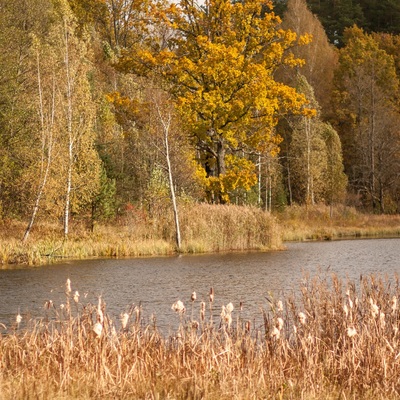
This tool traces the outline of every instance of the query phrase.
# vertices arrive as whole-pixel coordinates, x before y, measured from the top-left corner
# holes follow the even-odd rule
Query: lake
[[[192,255],[127,259],[106,259],[71,261],[32,268],[20,266],[0,270],[0,322],[10,327],[19,312],[24,319],[43,316],[45,301],[52,300],[57,307],[65,301],[65,282],[69,277],[73,291],[79,290],[81,303],[97,303],[97,298],[101,295],[107,306],[107,313],[115,320],[133,304],[142,304],[144,317],[150,322],[153,314],[159,327],[170,330],[176,325],[178,318],[170,307],[177,299],[183,300],[190,314],[190,298],[193,291],[197,293],[194,317],[198,318],[199,301],[203,300],[208,302],[209,288],[214,287],[215,295],[214,307],[218,316],[222,305],[232,302],[236,313],[241,302],[243,306],[242,317],[253,318],[260,313],[260,307],[267,307],[266,296],[272,295],[276,298],[296,292],[305,274],[329,276],[333,273],[346,280],[358,281],[361,274],[365,276],[373,274],[391,278],[400,272],[400,238],[387,239],[346,240],[318,242],[287,243],[285,251]]]

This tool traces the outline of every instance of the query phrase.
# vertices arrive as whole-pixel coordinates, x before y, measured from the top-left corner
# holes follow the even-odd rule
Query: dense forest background
[[[272,212],[293,204],[346,204],[371,213],[400,213],[400,114],[399,91],[400,67],[400,4],[392,0],[293,0],[269,2],[259,0],[237,1],[212,0],[199,4],[188,0],[172,3],[160,0],[0,0],[0,220],[12,218],[27,221],[29,228],[37,218],[62,222],[67,236],[71,218],[88,220],[92,224],[129,216],[133,221],[145,216],[155,218],[171,209],[171,199],[179,204],[201,202],[252,205]]]

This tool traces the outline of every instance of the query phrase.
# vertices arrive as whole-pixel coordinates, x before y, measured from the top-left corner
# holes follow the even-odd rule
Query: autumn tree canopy
[[[255,183],[254,165],[249,159],[249,155],[261,150],[269,144],[280,142],[274,131],[278,116],[289,111],[298,113],[305,104],[305,98],[290,87],[274,80],[274,72],[282,63],[291,66],[301,65],[302,60],[295,58],[288,50],[297,43],[307,43],[308,36],[299,37],[293,31],[280,29],[280,18],[273,13],[271,3],[263,0],[251,0],[243,3],[226,0],[210,0],[202,7],[196,2],[183,0],[176,6],[169,7],[160,16],[159,24],[165,24],[171,29],[162,46],[156,49],[144,49],[134,54],[126,52],[121,64],[124,68],[144,74],[158,73],[169,86],[186,126],[199,152],[199,159],[206,172],[210,195],[219,201],[228,201],[228,193],[239,185],[247,188]],[[236,167],[238,173],[233,173]]]

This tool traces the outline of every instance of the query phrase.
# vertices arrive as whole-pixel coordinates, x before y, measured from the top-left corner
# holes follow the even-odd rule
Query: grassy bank
[[[331,211],[329,207],[320,205],[305,207],[295,206],[289,207],[283,212],[278,215],[279,224],[281,228],[283,241],[323,240],[327,240],[343,238],[353,238],[392,237],[396,237],[400,236],[400,215],[379,215],[363,214],[357,211],[353,208],[340,206],[336,207]]]
[[[93,231],[82,223],[74,221],[68,239],[64,242],[60,226],[43,223],[38,223],[32,232],[27,243],[20,242],[26,225],[21,222],[5,221],[0,225],[0,264],[22,263],[33,265],[68,258],[75,259],[97,257],[124,257],[166,255],[175,253],[175,231],[172,215],[168,212],[149,215],[136,211],[128,214],[114,223],[107,225],[96,225]],[[250,207],[241,207],[230,205],[219,206],[203,204],[180,206],[180,219],[183,253],[202,253],[206,252],[277,249],[281,247],[281,233],[275,218],[259,209]]]
[[[324,206],[302,207],[293,206],[274,216],[253,207],[242,207],[231,205],[217,205],[199,204],[195,205],[181,205],[180,210],[180,219],[182,242],[181,253],[208,253],[221,251],[270,250],[282,248],[282,241],[327,240],[341,238],[400,236],[400,215],[393,216],[383,215],[367,215],[356,212],[353,208],[337,207],[331,212],[329,208]],[[105,225],[96,225],[93,230],[81,221],[72,221],[71,233],[66,241],[62,238],[62,226],[56,224],[38,223],[34,228],[27,243],[20,242],[26,226],[24,222],[10,221],[0,221],[0,265],[19,263],[33,265],[65,259],[77,259],[99,257],[126,257],[164,255],[176,253],[174,223],[170,208],[166,209],[151,216],[137,210],[132,211],[111,224]]]
[[[146,325],[142,322],[145,311],[138,306],[132,308],[117,321],[110,320],[102,298],[91,304],[81,303],[80,298],[67,287],[65,304],[48,304],[40,321],[28,322],[28,328],[20,328],[24,322],[17,317],[13,327],[0,326],[3,334],[0,339],[0,392],[3,400],[35,398],[50,399],[97,399],[101,398],[136,399],[380,399],[394,399],[400,396],[399,301],[400,289],[398,280],[391,283],[372,277],[365,278],[357,285],[333,278],[305,280],[300,288],[301,298],[296,301],[292,297],[272,299],[262,312],[264,322],[258,326],[241,318],[239,305],[226,304],[222,309],[214,310],[216,299],[212,295],[206,303],[200,302],[188,293],[188,301],[177,301],[172,307],[176,310],[177,330],[166,336],[162,335],[155,324]]]

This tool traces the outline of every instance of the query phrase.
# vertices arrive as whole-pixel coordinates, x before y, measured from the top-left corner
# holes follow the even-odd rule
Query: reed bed
[[[359,212],[353,207],[342,206],[338,205],[331,209],[329,206],[319,204],[311,206],[300,206],[296,205],[286,208],[282,213],[278,214],[278,219],[282,234],[282,241],[324,240],[329,240],[337,238],[354,238],[393,237],[400,237],[400,215],[382,215],[364,214]]]
[[[99,257],[128,257],[162,255],[170,255],[176,253],[175,236],[175,227],[171,209],[160,215],[151,215],[134,210],[108,225],[98,225],[92,230],[87,221],[73,221],[68,241],[63,238],[61,226],[44,222],[36,224],[26,244],[21,242],[25,227],[23,223],[15,221],[0,224],[0,264],[22,264],[35,265],[67,258],[76,259]],[[231,205],[182,204],[180,208],[180,219],[182,246],[179,251],[185,253],[197,253],[239,250],[267,250],[282,247],[281,234],[275,217],[255,207],[242,207]]]
[[[242,318],[240,305],[226,304],[217,308],[213,288],[206,302],[197,300],[195,292],[185,301],[178,300],[171,306],[176,313],[176,330],[168,335],[162,334],[155,322],[144,323],[144,311],[140,305],[133,305],[115,321],[108,316],[105,301],[100,297],[91,302],[83,302],[78,292],[71,290],[71,283],[67,280],[65,304],[57,305],[50,302],[46,303],[43,318],[25,322],[19,314],[12,327],[1,326],[0,347],[0,391],[2,399],[90,399],[95,398],[136,399],[395,399],[400,397],[399,299],[400,291],[398,277],[390,280],[372,276],[360,278],[360,282],[345,282],[334,276],[307,278],[302,282],[297,295],[284,298],[267,298],[266,306],[260,311],[262,323],[258,324]]]

